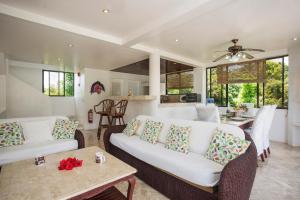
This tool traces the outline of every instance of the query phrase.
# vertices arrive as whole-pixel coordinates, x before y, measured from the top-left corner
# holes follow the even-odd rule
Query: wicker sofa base
[[[201,199],[210,200],[216,200],[218,195],[207,192],[189,184],[181,180],[150,165],[132,156],[124,151],[113,145],[111,145],[109,154],[110,153],[133,167],[137,169],[136,177],[138,177],[149,185],[157,190],[166,196],[171,199],[184,200],[203,200]]]

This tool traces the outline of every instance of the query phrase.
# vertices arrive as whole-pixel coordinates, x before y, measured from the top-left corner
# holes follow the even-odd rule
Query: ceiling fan
[[[219,57],[212,62],[216,62],[224,58],[233,62],[236,62],[240,60],[240,58],[241,58],[253,59],[255,57],[246,52],[247,51],[253,51],[264,52],[264,50],[260,49],[247,48],[243,48],[243,46],[239,45],[237,45],[238,39],[232,39],[231,41],[234,45],[229,47],[228,50],[222,51],[216,51],[219,52],[229,52]]]

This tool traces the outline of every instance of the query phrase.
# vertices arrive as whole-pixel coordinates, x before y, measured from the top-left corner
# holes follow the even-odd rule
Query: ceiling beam
[[[122,42],[122,45],[129,47],[142,42],[148,38],[156,35],[163,31],[174,28],[191,20],[195,18],[213,11],[220,8],[228,5],[235,1],[233,0],[200,0],[189,4],[188,3],[185,7],[181,7],[176,10],[172,12],[168,12],[169,14],[162,17],[157,20],[150,23],[136,30],[134,30],[125,37]]]
[[[92,38],[112,43],[120,45],[122,43],[122,39],[90,29],[76,25],[62,21],[52,18],[47,17],[30,12],[20,9],[14,7],[8,6],[2,3],[0,3],[0,13],[3,14],[22,19],[28,21],[48,26],[54,28],[70,32]]]
[[[140,44],[146,39],[165,30],[172,28],[189,21],[198,16],[203,15],[222,7],[226,6],[235,0],[199,0],[184,7],[180,7],[172,13],[139,29],[135,30],[124,38],[120,38],[83,27],[52,18],[39,15],[35,13],[20,9],[0,3],[0,13],[32,22],[69,32],[103,41],[109,42],[114,44],[127,46],[139,50],[149,53],[159,53],[164,58],[186,64],[192,65],[196,67],[205,66],[205,65],[197,60],[163,50],[154,48]]]
[[[188,65],[191,65],[195,67],[204,67],[205,65],[205,64],[191,58],[189,58],[176,54],[165,51],[147,46],[139,44],[132,46],[131,48],[143,51],[149,53],[149,54],[154,53],[159,54],[161,58],[164,58],[172,61],[177,62]]]

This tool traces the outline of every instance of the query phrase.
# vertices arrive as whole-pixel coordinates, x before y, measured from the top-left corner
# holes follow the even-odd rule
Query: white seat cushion
[[[187,154],[185,154],[164,148],[164,145],[160,143],[154,145],[149,143],[142,140],[137,136],[133,136],[129,137],[123,134],[112,134],[110,140],[111,143],[135,157],[149,164],[158,168],[166,171],[183,179],[198,185],[209,187],[213,186],[217,184],[220,178],[220,174],[224,166],[212,161],[205,158],[201,155],[196,153],[191,152]]]
[[[74,150],[78,148],[78,144],[77,140],[71,139],[68,139],[64,140],[60,140],[48,141],[40,143],[32,143],[21,145],[12,146],[8,147],[4,147],[0,148],[0,166],[4,164],[5,164],[17,161],[22,160],[33,158],[39,155],[46,155],[64,151]]]

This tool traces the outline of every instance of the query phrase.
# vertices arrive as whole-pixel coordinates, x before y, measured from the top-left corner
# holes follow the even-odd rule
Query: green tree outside
[[[269,60],[266,61],[266,81],[264,84],[264,104],[275,104],[280,107],[288,107],[288,56],[283,58]],[[228,104],[233,107],[243,103],[252,103],[257,107],[257,82],[253,83],[246,83],[228,84]],[[224,98],[224,89],[222,93],[222,88],[226,88],[226,85],[222,85],[217,83],[217,77],[216,68],[211,68],[211,83],[208,77],[207,82],[210,86],[208,92],[208,97],[214,98],[216,105],[220,106],[224,104],[224,100],[222,101],[226,96],[226,94]],[[259,83],[259,106],[263,105],[262,99],[263,93],[263,83]],[[282,73],[282,61],[284,60],[284,72]],[[284,103],[282,97],[282,96],[284,96]],[[283,89],[283,84],[284,82],[284,89]],[[223,92],[223,98],[221,97]],[[210,75],[209,72],[206,74]],[[283,77],[285,79],[282,81]],[[285,76],[282,77],[282,74]]]

